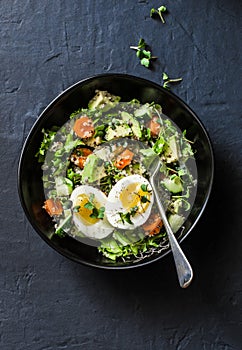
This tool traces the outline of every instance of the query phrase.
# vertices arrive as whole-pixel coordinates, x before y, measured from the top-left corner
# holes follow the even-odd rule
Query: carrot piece
[[[87,138],[91,137],[94,133],[94,126],[92,121],[89,117],[85,116],[83,116],[81,117],[75,121],[73,128],[74,131],[78,137],[83,138]]]
[[[91,151],[93,150],[91,150],[88,148],[79,148],[79,150],[81,154],[82,157],[86,157],[94,152]]]
[[[80,169],[84,169],[84,166],[87,159],[87,157],[85,157],[81,156],[80,158],[79,156],[75,162],[74,161],[75,165],[77,165]]]
[[[114,165],[116,168],[121,170],[122,169],[131,163],[132,159],[133,159],[134,153],[131,151],[127,149],[125,149],[122,153],[118,155],[116,161],[115,160]]]
[[[71,156],[70,160],[76,165],[82,169],[83,169],[88,156],[93,153],[89,148],[83,148],[81,147],[74,151],[74,152]]]
[[[145,234],[151,236],[155,235],[159,233],[161,228],[163,225],[163,223],[159,215],[157,214],[153,214],[143,226],[144,231],[145,229]]]
[[[149,127],[151,131],[151,135],[154,137],[158,136],[160,132],[160,123],[156,120],[158,120],[158,116],[153,116],[149,123],[148,127]]]
[[[62,214],[63,210],[63,208],[61,202],[58,200],[53,200],[51,197],[44,202],[44,206],[43,207],[50,216],[58,216]]]

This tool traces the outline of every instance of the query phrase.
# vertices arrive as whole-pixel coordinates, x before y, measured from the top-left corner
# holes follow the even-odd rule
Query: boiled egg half
[[[131,175],[122,179],[115,184],[111,190],[108,196],[108,200],[106,205],[106,209],[105,213],[110,224],[116,228],[123,229],[133,230],[137,227],[145,223],[148,218],[149,217],[154,200],[151,186],[148,180],[142,176],[138,175]]]
[[[93,239],[101,239],[106,237],[113,231],[113,227],[108,223],[105,212],[107,202],[107,198],[105,194],[98,189],[88,185],[81,185],[74,189],[72,193],[70,198],[73,204],[72,208],[73,210],[73,221],[76,227],[86,236]],[[98,218],[98,213],[103,212],[103,218]]]

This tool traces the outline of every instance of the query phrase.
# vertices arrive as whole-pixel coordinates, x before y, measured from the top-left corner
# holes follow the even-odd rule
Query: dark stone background
[[[169,9],[165,25],[149,16],[150,8],[162,5],[161,1],[109,0],[0,0],[0,7],[0,151],[1,167],[0,178],[1,190],[0,213],[1,224],[0,247],[0,350],[94,350],[98,349],[165,350],[242,350],[242,279],[241,256],[242,241],[241,200],[241,131],[242,127],[241,110],[241,28],[242,4],[240,0],[200,0],[174,1],[168,0],[164,3]],[[205,213],[196,228],[182,246],[193,266],[195,275],[192,285],[186,290],[179,289],[172,258],[168,256],[161,261],[139,270],[125,271],[100,271],[73,263],[52,250],[33,230],[25,217],[19,201],[17,190],[17,166],[21,148],[30,128],[43,109],[55,96],[75,82],[98,73],[111,72],[121,72],[133,74],[160,83],[163,70],[173,77],[183,76],[183,82],[173,87],[173,91],[188,103],[200,117],[212,138],[216,160],[216,174],[212,196]],[[129,46],[137,43],[143,36],[158,58],[151,71],[141,66]]]

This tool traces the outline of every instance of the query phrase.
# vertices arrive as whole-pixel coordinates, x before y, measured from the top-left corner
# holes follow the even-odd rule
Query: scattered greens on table
[[[152,56],[152,55],[151,51],[147,48],[148,46],[144,39],[142,37],[139,41],[137,46],[130,46],[131,49],[136,50],[136,55],[140,61],[141,65],[146,66],[144,67],[149,68],[150,66],[151,61],[157,58],[156,56]]]
[[[166,234],[155,203],[151,204],[151,198],[152,192],[148,186],[150,167],[155,156],[159,155],[161,163],[160,172],[157,181],[163,202],[166,207],[168,219],[174,231],[179,231],[188,215],[194,200],[196,192],[196,167],[191,142],[186,139],[186,131],[181,132],[173,122],[163,114],[160,106],[154,103],[141,104],[136,99],[126,103],[120,102],[120,97],[112,95],[105,91],[97,91],[87,108],[83,108],[71,114],[69,120],[60,128],[54,127],[50,130],[43,130],[43,140],[36,156],[42,165],[43,173],[43,183],[46,199],[42,206],[52,218],[55,225],[55,234],[50,238],[70,236],[80,241],[97,247],[99,253],[110,261],[138,261],[161,251],[169,246]],[[145,179],[136,188],[139,204],[129,207],[126,211],[111,213],[118,218],[114,225],[112,220],[107,220],[108,210],[105,204],[98,205],[99,198],[109,198],[117,187],[120,198],[123,188],[120,184],[127,182],[129,188],[129,179]],[[78,215],[88,215],[87,227],[82,230],[83,224],[76,219]],[[86,205],[74,202],[75,193],[82,197]],[[144,221],[147,206],[150,210],[148,219],[139,226],[139,219]],[[83,188],[86,192],[82,193]]]
[[[150,17],[153,17],[154,15],[158,15],[163,24],[165,23],[164,16],[163,18],[163,13],[167,12],[167,10],[166,6],[163,5],[161,6],[157,9],[153,8],[150,10]]]
[[[182,81],[182,78],[171,78],[173,79],[169,78],[170,77],[166,74],[168,73],[163,72],[162,76],[163,82],[163,87],[169,90],[170,89],[170,85],[171,83],[175,84],[173,83],[178,83]]]

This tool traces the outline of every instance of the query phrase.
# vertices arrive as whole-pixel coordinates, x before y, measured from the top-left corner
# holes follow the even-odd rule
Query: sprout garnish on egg
[[[153,196],[151,186],[146,178],[142,176],[138,175],[130,175],[118,181],[116,185],[112,188],[108,196],[108,200],[106,206],[106,215],[108,220],[110,224],[116,228],[122,229],[133,230],[137,227],[145,223],[148,218],[150,214],[153,202]]]
[[[105,208],[107,201],[107,197],[103,192],[96,188],[92,186],[87,185],[83,185],[77,187],[72,193],[70,198],[73,204],[73,220],[76,227],[85,235],[90,238],[97,239],[101,239],[106,237],[113,231],[113,227],[109,223],[106,218],[105,213]]]

